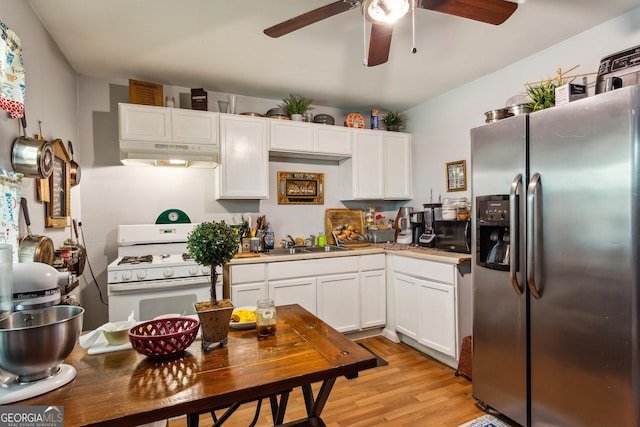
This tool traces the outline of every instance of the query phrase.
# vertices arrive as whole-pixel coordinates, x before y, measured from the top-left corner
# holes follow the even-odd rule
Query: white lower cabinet
[[[385,326],[386,322],[386,282],[385,255],[381,253],[369,255],[334,257],[293,261],[233,265],[229,266],[228,278],[231,290],[231,299],[235,306],[254,305],[258,299],[267,297],[273,299],[276,305],[298,304],[317,316],[340,332],[351,332],[369,328]]]
[[[395,330],[401,335],[401,340],[407,337],[410,345],[417,344],[427,349],[435,351],[434,356],[454,367],[458,358],[462,338],[471,333],[471,285],[469,264],[458,265],[398,256],[393,256],[392,285],[394,289]]]
[[[349,274],[322,276],[317,278],[317,294],[318,316],[338,331],[343,332],[358,330],[361,326],[360,305],[360,295],[359,278],[357,273],[351,273]]]
[[[280,280],[269,281],[268,285],[269,293],[269,298],[274,300],[276,305],[299,304],[307,310],[315,315],[317,313],[316,308],[316,277],[303,277],[303,278]]]
[[[228,270],[229,281],[232,285],[230,287],[231,299],[235,307],[250,306],[255,306],[258,300],[267,298],[266,273],[265,264],[254,264],[230,266]]]
[[[419,324],[419,342],[424,345],[431,348],[453,357],[457,357],[456,350],[456,339],[457,335],[456,326],[456,313],[455,288],[453,284],[443,284],[424,280],[420,283],[419,296],[420,311]]]

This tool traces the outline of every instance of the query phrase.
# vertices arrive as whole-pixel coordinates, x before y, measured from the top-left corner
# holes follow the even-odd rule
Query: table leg
[[[320,389],[314,400],[311,384],[302,386],[303,394],[307,411],[308,419],[319,419],[322,412],[336,380],[336,378],[329,378],[331,379],[324,380]]]

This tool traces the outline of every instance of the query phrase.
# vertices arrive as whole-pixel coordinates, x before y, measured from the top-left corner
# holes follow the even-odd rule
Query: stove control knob
[[[174,270],[171,268],[165,268],[163,273],[164,277],[172,277],[174,274]]]
[[[122,279],[126,281],[128,281],[132,279],[132,275],[133,276],[131,271],[124,271],[122,274]]]
[[[203,266],[202,269],[202,273],[205,274],[210,274],[211,270],[210,266]]]
[[[137,272],[137,278],[140,280],[144,280],[146,278],[147,274],[148,273],[144,270],[142,270]]]
[[[198,273],[198,267],[196,266],[192,266],[191,268],[190,266],[189,273],[191,275],[197,275]]]

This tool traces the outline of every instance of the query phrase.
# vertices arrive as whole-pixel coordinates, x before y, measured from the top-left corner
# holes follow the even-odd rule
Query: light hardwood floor
[[[321,417],[328,427],[410,426],[423,427],[454,427],[485,414],[476,405],[472,395],[471,382],[461,376],[454,376],[455,370],[403,344],[396,344],[382,337],[372,337],[358,341],[387,361],[388,365],[360,372],[358,378],[349,380],[342,377],[337,380]],[[224,425],[230,427],[248,426],[255,414],[255,403],[242,406]],[[304,417],[304,403],[301,392],[298,388],[291,393],[285,422]],[[272,426],[268,402],[264,401],[257,426]],[[201,415],[200,425],[209,427],[213,424],[210,415]],[[169,427],[186,427],[185,417],[170,422]]]

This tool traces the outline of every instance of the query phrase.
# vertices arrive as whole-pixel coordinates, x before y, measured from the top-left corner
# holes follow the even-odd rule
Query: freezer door
[[[508,195],[515,177],[521,176],[519,183],[526,186],[527,116],[515,116],[471,130],[471,147],[473,210],[472,256],[474,269],[473,276],[473,394],[480,401],[504,414],[522,425],[526,424],[527,380],[526,362],[527,330],[527,292],[519,293],[514,290],[509,271],[492,269],[478,265],[476,249],[478,244],[477,197],[492,195]],[[517,237],[511,241],[511,255],[516,254],[519,268],[515,273],[520,288],[524,289],[524,221],[518,221],[516,232]],[[524,213],[524,194],[517,194],[517,211]],[[519,188],[517,193],[523,193],[523,189]]]
[[[532,293],[540,296],[530,298],[531,338],[531,426],[640,426],[638,386],[638,266],[638,178],[640,85],[602,94],[531,114],[530,119],[530,172],[532,177],[539,173],[539,181],[529,187],[531,221],[529,270]]]

